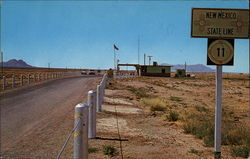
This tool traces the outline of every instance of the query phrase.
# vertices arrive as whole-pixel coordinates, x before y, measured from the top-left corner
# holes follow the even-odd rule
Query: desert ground
[[[97,138],[89,140],[89,159],[96,159],[122,158],[127,159],[202,159],[214,158],[213,139],[215,94],[215,84],[214,73],[209,74],[196,74],[196,78],[141,77],[133,78],[117,79],[113,80],[111,84],[108,83],[105,92],[105,101],[102,107],[103,111],[97,114]],[[2,143],[1,148],[2,156],[13,158],[55,158],[60,150],[73,127],[74,121],[74,105],[81,101],[86,103],[87,91],[91,89],[95,89],[100,78],[96,78],[94,83],[87,82],[87,86],[83,81],[78,89],[76,86],[72,87],[82,94],[66,93],[69,88],[62,91],[68,95],[55,102],[59,104],[51,112],[40,114],[42,118],[38,116],[33,116],[38,120],[31,123],[36,126],[28,125],[18,131],[12,132],[6,135],[12,136],[13,142],[5,141],[6,145]],[[222,105],[223,109],[222,136],[222,156],[226,159],[243,158],[248,156],[250,139],[249,140],[250,128],[249,121],[250,117],[249,100],[249,93],[250,83],[248,74],[225,74],[223,77],[223,101]],[[72,158],[73,152],[73,137],[71,137],[67,146],[61,157],[65,159]],[[53,89],[53,83],[49,82],[49,87],[39,89]],[[55,92],[54,96],[58,97],[60,95]],[[39,98],[40,94],[33,98]],[[5,110],[14,111],[9,108]],[[63,80],[59,84],[63,84]],[[40,90],[32,90],[36,92]],[[20,134],[16,136],[12,134]]]
[[[175,78],[147,77],[120,79],[116,79],[106,90],[105,104],[103,106],[103,112],[98,114],[97,131],[98,139],[92,139],[89,141],[90,145],[90,158],[119,158],[144,159],[191,158],[214,158],[213,138],[215,97],[215,84],[214,73],[210,74],[196,74],[196,78]],[[222,134],[222,157],[228,159],[247,157],[249,150],[249,133],[250,135],[249,114],[250,110],[249,105],[249,80],[247,74],[223,74],[223,101],[222,105],[223,109]],[[109,147],[110,151],[106,152]]]

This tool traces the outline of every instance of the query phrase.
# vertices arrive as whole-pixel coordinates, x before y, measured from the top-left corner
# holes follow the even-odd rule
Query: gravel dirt
[[[110,157],[116,159],[203,159],[214,159],[214,147],[206,147],[202,139],[198,139],[193,135],[184,133],[182,126],[182,121],[171,122],[167,121],[165,112],[153,112],[143,104],[143,99],[137,96],[144,96],[143,92],[140,94],[131,88],[143,91],[151,97],[155,97],[163,99],[167,103],[166,108],[178,112],[181,114],[196,112],[196,106],[202,106],[210,111],[214,111],[215,95],[215,82],[213,77],[206,78],[206,77],[196,79],[190,78],[156,78],[144,77],[136,79],[119,79],[115,81],[113,85],[109,86],[105,91],[105,102],[103,105],[103,112],[97,114],[97,139],[93,139],[89,140],[89,147],[96,150],[88,155],[90,159],[106,159],[111,158],[103,152],[103,146],[110,145],[114,147],[119,152],[116,156]],[[228,79],[223,81],[223,107],[230,110],[234,111],[235,115],[240,117],[241,122],[249,122],[249,109],[248,105],[249,101],[249,85],[248,81],[235,79],[230,80]],[[228,159],[241,159],[241,157],[236,157],[231,154],[230,146],[222,145],[222,157]],[[237,109],[234,105],[238,105]]]
[[[118,155],[111,158],[117,159],[121,158],[132,159],[177,159],[181,158],[190,159],[197,159],[202,157],[207,158],[212,158],[212,149],[204,147],[201,141],[197,140],[191,135],[184,134],[182,130],[178,128],[177,124],[173,123],[167,123],[159,117],[154,117],[149,114],[139,107],[141,106],[135,104],[131,105],[131,101],[127,97],[127,92],[116,90],[106,90],[106,96],[112,97],[110,96],[119,94],[119,98],[105,98],[107,103],[103,104],[103,113],[98,114],[97,125],[97,139],[92,139],[89,141],[90,147],[98,149],[98,152],[92,153],[89,155],[91,159],[98,159],[109,158],[108,156],[103,154],[102,150],[104,145],[112,145],[119,151]],[[189,152],[192,148],[204,153],[200,156],[197,156]]]

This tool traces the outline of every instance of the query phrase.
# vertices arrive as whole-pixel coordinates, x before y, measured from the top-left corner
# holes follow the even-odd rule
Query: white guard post
[[[28,74],[28,84],[30,84],[30,74]]]
[[[21,74],[20,79],[20,85],[23,86],[23,74]]]
[[[100,86],[100,107],[102,105],[103,101],[103,83],[101,81]]]
[[[105,90],[105,82],[103,83],[102,92],[102,104],[104,102]]]
[[[215,116],[215,159],[220,159],[221,157],[221,130],[222,108],[221,104],[222,106],[222,67],[221,65],[217,65],[216,68],[216,99]]]
[[[88,133],[88,138],[96,138],[96,91],[91,90],[91,91],[88,92],[88,97],[89,113],[89,118]]]
[[[76,159],[88,159],[88,110],[88,105],[86,104],[79,103],[75,108],[75,121],[74,125],[75,129],[74,134],[74,147],[73,158]]]
[[[101,103],[105,102],[104,101],[105,92],[106,82],[106,77],[107,77],[105,73],[104,75],[101,82]]]
[[[6,78],[7,77],[3,76],[2,83],[2,89],[5,90],[6,86]]]
[[[15,75],[13,75],[12,78],[12,88],[16,87],[15,86]]]
[[[101,112],[101,86],[99,85],[97,85],[97,112]]]
[[[34,77],[33,81],[36,82],[36,74],[34,73],[33,77]]]

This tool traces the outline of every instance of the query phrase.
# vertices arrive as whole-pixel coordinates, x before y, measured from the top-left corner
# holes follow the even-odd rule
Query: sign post
[[[249,24],[249,9],[232,9],[210,8],[192,8],[191,34],[191,37],[208,38],[207,63],[207,65],[216,65],[216,97],[215,112],[214,149],[215,153],[214,154],[214,159],[221,159],[221,135],[222,113],[222,69],[223,65],[234,65],[234,38],[245,39],[249,39],[250,35]]]
[[[216,90],[215,94],[216,94],[215,115],[215,119],[214,142],[215,154],[214,158],[217,159],[221,159],[221,130],[222,110],[222,65],[233,65],[234,58],[234,40],[232,39],[228,40],[214,39],[208,39],[208,48],[207,55],[208,53],[207,64],[210,65],[216,65]]]
[[[215,136],[214,140],[215,152],[215,159],[220,159],[221,157],[221,128],[222,104],[222,67],[221,65],[217,65],[216,68],[216,99],[215,116]]]

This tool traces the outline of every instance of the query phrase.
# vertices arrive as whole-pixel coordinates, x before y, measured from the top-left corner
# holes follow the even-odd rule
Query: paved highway
[[[0,95],[1,113],[1,148],[2,156],[23,157],[31,158],[29,157],[55,158],[65,139],[68,134],[73,127],[74,111],[74,106],[78,103],[82,101],[86,102],[87,96],[87,92],[92,89],[95,89],[100,78],[79,76],[80,77],[74,77],[63,79],[59,79],[40,84],[34,86],[11,91]],[[70,149],[67,153],[71,153]]]

